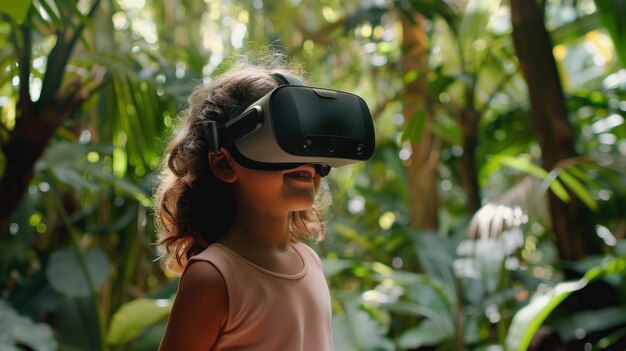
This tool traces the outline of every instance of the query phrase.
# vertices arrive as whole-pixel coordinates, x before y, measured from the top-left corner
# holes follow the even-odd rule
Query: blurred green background
[[[333,298],[333,327],[336,350],[626,350],[626,0],[366,0],[229,0],[1,0],[0,11],[0,350],[154,350],[159,344],[178,279],[157,260],[151,196],[165,146],[176,118],[193,88],[228,69],[237,57],[277,50],[304,66],[310,84],[354,92],[364,97],[373,113],[377,132],[377,150],[372,161],[332,171],[326,184],[333,198],[327,198],[328,239],[312,244],[322,257]]]

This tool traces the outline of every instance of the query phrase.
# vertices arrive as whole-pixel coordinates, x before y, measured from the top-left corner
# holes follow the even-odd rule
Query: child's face
[[[263,171],[248,169],[234,163],[238,179],[233,184],[237,190],[238,201],[243,201],[249,206],[255,207],[262,211],[268,212],[284,213],[309,209],[313,204],[320,185],[321,179],[320,175],[316,173],[313,165],[306,165],[293,169],[281,171]]]

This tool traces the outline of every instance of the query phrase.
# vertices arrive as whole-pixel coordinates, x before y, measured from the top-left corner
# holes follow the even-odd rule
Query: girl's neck
[[[252,211],[248,211],[244,216],[237,216],[233,225],[220,242],[234,249],[249,249],[272,250],[282,251],[289,248],[291,240],[289,228],[288,214],[282,215],[270,215],[266,213],[259,213]]]

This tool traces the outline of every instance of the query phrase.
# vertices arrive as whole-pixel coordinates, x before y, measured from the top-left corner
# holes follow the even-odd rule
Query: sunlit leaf
[[[114,174],[103,164],[102,160],[104,156],[111,153],[112,147],[105,145],[99,145],[64,142],[57,142],[49,146],[42,158],[37,164],[37,170],[40,172],[49,172],[61,183],[68,185],[82,193],[89,191],[95,191],[103,188],[104,184],[128,194],[144,205],[149,205],[151,200],[148,194],[136,184],[124,178],[121,178]],[[90,152],[94,152],[100,155],[99,161],[92,163],[85,159]]]
[[[420,143],[423,134],[426,121],[426,110],[418,110],[412,115],[407,124],[402,134],[401,139],[403,141],[411,140],[412,144],[416,145]]]
[[[612,260],[600,267],[596,267],[588,271],[583,278],[577,281],[570,281],[559,283],[553,287],[544,292],[538,292],[527,305],[517,312],[512,319],[506,339],[507,350],[515,350],[522,351],[527,349],[534,335],[539,328],[556,307],[572,293],[585,287],[589,282],[603,277],[609,275],[623,275],[626,271],[626,258],[623,257]]]
[[[598,204],[583,184],[577,179],[566,169],[564,169],[558,174],[558,178],[583,202],[586,206],[593,210],[598,210]]]
[[[0,1],[0,11],[9,15],[12,19],[21,24],[24,20],[27,14],[31,4],[32,0],[22,0],[18,1]]]
[[[497,158],[501,164],[505,165],[527,174],[532,175],[541,179],[548,183],[549,187],[558,198],[565,202],[569,202],[570,198],[566,190],[558,179],[553,179],[548,172],[539,166],[536,165],[526,158],[522,157],[507,157],[501,156]]]
[[[550,36],[552,40],[552,44],[555,45],[563,44],[578,39],[591,31],[598,29],[602,24],[597,12],[596,12],[576,18],[575,20],[552,30]]]
[[[626,67],[626,0],[598,0],[594,1],[603,24],[609,33],[615,45],[615,49],[623,67]]]
[[[146,192],[137,185],[124,178],[120,178],[113,174],[105,171],[98,167],[84,165],[85,167],[81,168],[91,176],[106,184],[108,184],[130,195],[143,205],[146,206],[150,205],[151,201],[150,197],[146,193]]]
[[[460,24],[458,32],[458,36],[460,51],[458,54],[462,56],[464,61],[470,64],[474,67],[473,71],[477,71],[483,59],[487,53],[486,39],[484,39],[488,32],[485,29],[492,15],[499,7],[501,0],[469,0],[466,4]]]
[[[552,311],[566,298],[573,292],[581,289],[588,284],[586,280],[572,282],[566,282],[558,284],[545,293],[539,294],[533,297],[530,303],[515,314],[510,326],[506,341],[509,350],[517,350],[521,351],[526,350],[531,341],[534,334]]]
[[[166,299],[156,300],[144,298],[139,298],[121,306],[112,318],[107,338],[108,343],[114,345],[121,345],[127,343],[140,335],[147,328],[167,318],[171,310],[171,301]]]

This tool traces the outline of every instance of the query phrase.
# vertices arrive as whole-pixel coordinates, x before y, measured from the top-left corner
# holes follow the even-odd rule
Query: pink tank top
[[[228,291],[229,305],[228,318],[212,350],[251,350],[322,351],[333,350],[331,327],[331,302],[328,288],[323,272],[320,258],[309,246],[296,242],[293,246],[304,262],[302,272],[292,275],[280,274],[266,270],[246,260],[233,251],[219,244],[213,244],[196,256],[192,257],[190,261],[205,261],[214,265],[223,276]]]

